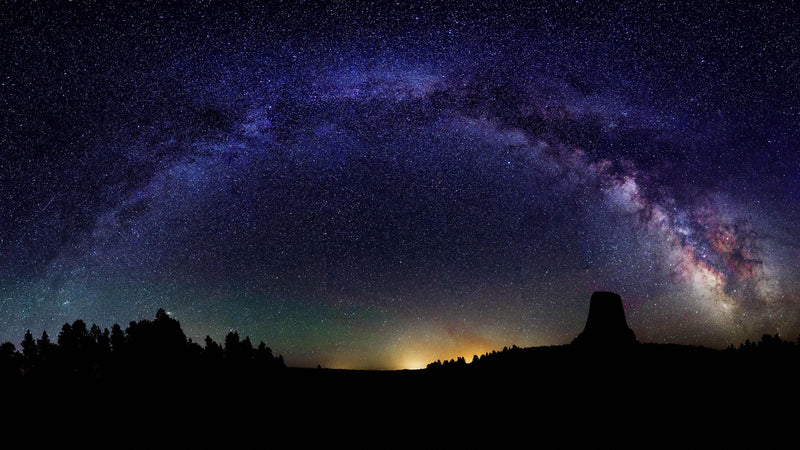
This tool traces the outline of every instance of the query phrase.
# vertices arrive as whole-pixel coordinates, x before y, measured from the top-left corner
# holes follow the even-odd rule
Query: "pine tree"
[[[21,344],[22,352],[25,359],[28,363],[33,363],[38,357],[38,347],[31,333],[30,329],[28,329]]]
[[[122,352],[126,343],[126,337],[124,332],[119,324],[115,323],[112,327],[110,338],[110,343],[112,352],[117,353]]]
[[[240,339],[238,333],[239,332],[231,331],[226,335],[224,344],[225,356],[228,359],[238,359],[240,355]]]
[[[51,341],[49,336],[45,329],[42,333],[41,338],[37,340],[38,351],[41,358],[47,358],[52,352],[54,345]]]

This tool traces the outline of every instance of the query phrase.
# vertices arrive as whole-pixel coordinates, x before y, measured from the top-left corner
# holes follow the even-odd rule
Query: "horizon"
[[[799,35],[793,5],[702,5],[679,1],[649,4],[559,2],[539,5],[471,5],[459,2],[284,5],[247,1],[229,5],[164,3],[143,11],[134,4],[17,4],[0,10],[3,26],[0,143],[0,341],[18,344],[27,329],[55,335],[64,323],[79,319],[104,327],[149,318],[159,307],[171,312],[195,343],[210,335],[217,343],[231,329],[267,344],[294,366],[342,368],[399,368],[481,354],[509,346],[534,347],[569,343],[584,328],[591,292],[605,290],[620,293],[629,325],[640,342],[687,344],[719,349],[767,334],[793,338],[800,334],[800,127]]]
[[[513,344],[487,350],[466,353],[425,360],[416,353],[412,354],[406,351],[394,356],[391,360],[397,362],[397,366],[350,366],[346,364],[341,366],[316,364],[311,361],[306,361],[301,364],[289,364],[285,367],[305,369],[315,369],[381,371],[416,370],[428,368],[431,364],[453,362],[462,357],[468,365],[476,357],[481,357],[495,353],[501,353],[511,349],[527,349],[561,347],[575,345],[574,340],[569,342],[543,345],[521,346]],[[207,335],[200,338],[187,337],[187,344],[192,343],[200,345],[204,349],[208,349],[204,342],[208,336],[218,345],[225,345],[225,335],[217,338]],[[694,347],[701,347],[719,351],[724,348],[708,347],[690,343],[659,342],[642,342],[636,339],[636,344],[675,345]],[[749,343],[755,344],[759,341],[755,335],[752,340],[748,338],[743,342],[736,343],[732,342],[725,346],[724,349],[738,348]],[[102,330],[108,331],[115,325],[123,325],[115,323],[110,327],[105,327],[99,324],[85,323],[87,329],[96,325]],[[164,311],[165,315],[180,324],[180,322],[170,311]],[[785,342],[793,343],[795,340],[786,340],[786,336],[777,335],[773,336]],[[22,352],[21,346],[11,341],[6,341],[15,347],[17,352]],[[55,332],[52,337],[48,332],[48,337],[55,343],[58,336]],[[267,343],[250,340],[254,347]],[[273,352],[277,358],[278,354],[283,362],[287,359],[279,352]],[[36,341],[41,334],[35,334],[32,330],[28,330]],[[130,322],[153,321],[148,318],[141,318]],[[251,337],[243,334],[238,336],[243,340]],[[773,337],[767,334],[760,336],[762,341],[766,336]],[[238,334],[238,330],[228,330]],[[796,341],[800,345],[800,335]],[[64,326],[73,324],[65,323]],[[127,327],[122,328],[125,332]]]

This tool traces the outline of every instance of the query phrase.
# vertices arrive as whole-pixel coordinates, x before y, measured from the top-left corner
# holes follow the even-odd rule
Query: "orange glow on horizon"
[[[486,349],[467,345],[461,350],[451,347],[443,349],[411,350],[400,354],[396,362],[396,370],[400,370],[405,369],[409,370],[426,368],[428,364],[438,361],[443,361],[455,360],[460,357],[463,357],[467,363],[471,363],[475,354],[479,357],[484,354],[493,350],[500,351],[504,346],[503,344],[496,348]],[[511,345],[504,345],[510,348]]]

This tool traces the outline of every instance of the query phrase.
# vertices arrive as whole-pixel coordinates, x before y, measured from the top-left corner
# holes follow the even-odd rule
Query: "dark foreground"
[[[694,348],[642,345],[624,352],[594,352],[565,347],[526,349],[514,357],[491,364],[433,370],[380,372],[290,368],[266,372],[219,371],[211,373],[133,371],[98,380],[70,379],[25,380],[5,387],[4,410],[11,415],[2,426],[5,442],[20,440],[27,449],[48,445],[66,448],[339,448],[478,448],[595,448],[611,445],[615,448],[798,448],[800,429],[800,380],[796,358],[745,355]]]

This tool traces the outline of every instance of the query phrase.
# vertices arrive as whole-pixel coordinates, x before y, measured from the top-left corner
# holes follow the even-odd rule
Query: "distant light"
[[[406,361],[403,365],[402,369],[410,370],[414,370],[426,368],[428,363],[424,363],[419,361]]]

